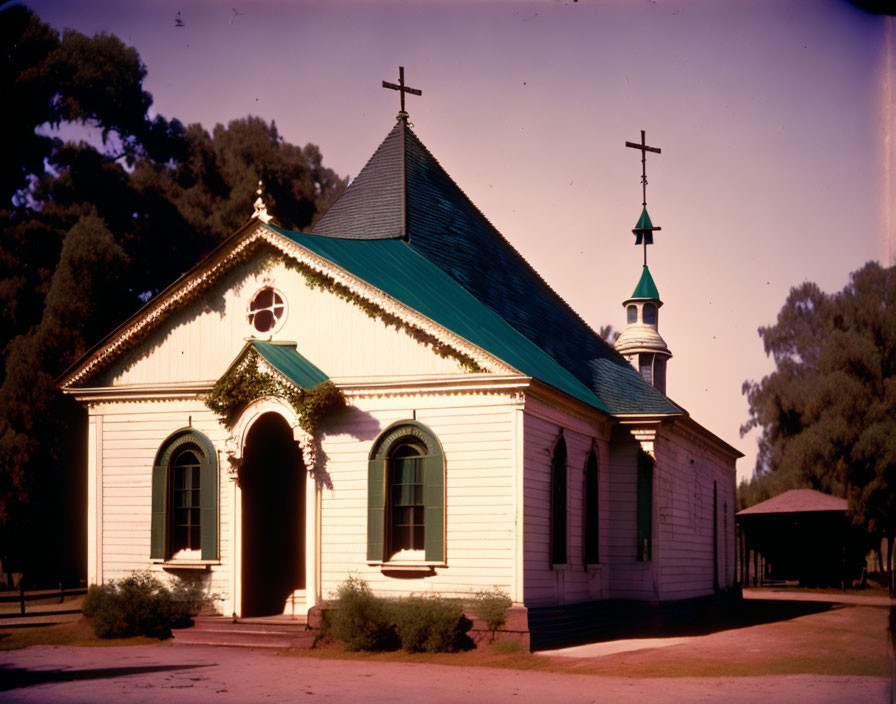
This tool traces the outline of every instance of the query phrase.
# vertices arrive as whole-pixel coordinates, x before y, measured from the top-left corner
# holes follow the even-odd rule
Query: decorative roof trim
[[[173,306],[195,291],[208,285],[228,269],[246,249],[256,244],[260,230],[267,230],[266,226],[256,219],[252,219],[218,247],[207,257],[157,295],[76,362],[57,379],[57,384],[64,389],[84,379],[104,364],[117,357],[124,349],[127,343],[153,323],[161,321],[170,311]]]
[[[360,278],[350,273],[321,256],[269,228],[264,228],[260,234],[262,238],[285,254],[343,286],[387,313],[395,316],[410,326],[420,330],[463,355],[470,357],[481,367],[492,372],[519,375],[519,371],[495,356],[441,325]]]
[[[65,389],[82,380],[124,352],[128,343],[149,326],[164,319],[174,306],[194,291],[208,286],[238,261],[241,254],[261,241],[268,243],[285,255],[327,277],[387,313],[396,317],[409,326],[420,330],[440,343],[473,360],[481,367],[491,372],[514,374],[521,373],[498,358],[375,287],[339,267],[325,258],[286,238],[259,221],[253,219],[222,244],[208,257],[158,295],[121,325],[65,372],[56,382]]]
[[[176,400],[193,399],[210,392],[214,385],[215,381],[198,381],[192,382],[153,384],[133,384],[107,387],[71,388],[62,388],[63,393],[70,395],[80,402],[94,403],[101,402]]]

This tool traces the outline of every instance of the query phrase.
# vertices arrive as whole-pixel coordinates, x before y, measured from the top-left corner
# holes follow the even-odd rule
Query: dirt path
[[[855,702],[873,704],[890,700],[888,678],[847,676],[801,675],[724,678],[626,678],[422,664],[315,659],[233,649],[163,645],[120,648],[87,648],[39,646],[0,655],[0,698],[7,702],[93,703],[102,701],[156,704],[161,701],[194,702],[276,702],[311,701],[383,703],[399,701],[438,704],[453,702],[611,702],[638,704],[648,701],[683,703],[714,701],[773,704]]]

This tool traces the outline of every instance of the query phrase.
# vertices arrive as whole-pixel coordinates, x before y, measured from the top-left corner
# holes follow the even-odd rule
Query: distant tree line
[[[777,369],[758,382],[747,381],[742,388],[750,404],[750,418],[741,430],[742,435],[759,427],[759,452],[753,478],[740,484],[737,497],[741,509],[793,488],[812,488],[848,499],[851,521],[863,530],[869,549],[887,541],[886,569],[891,593],[896,592],[893,575],[896,528],[896,323],[896,267],[885,268],[873,261],[851,274],[848,285],[841,291],[829,295],[809,281],[792,289],[774,325],[758,329],[767,353],[773,357]]]
[[[33,581],[66,578],[83,571],[83,522],[65,523],[86,504],[83,471],[86,454],[83,410],[56,389],[55,378],[124,318],[188,269],[249,218],[258,180],[263,179],[269,212],[286,228],[307,229],[344,189],[347,181],[325,166],[318,146],[297,147],[283,140],[274,123],[250,116],[207,129],[151,114],[152,96],[141,87],[147,71],[136,50],[105,32],[91,38],[70,29],[61,35],[23,6],[11,5],[0,10],[2,57],[0,129],[0,394],[0,558],[6,571],[24,571]],[[68,137],[83,125],[96,131],[101,138],[77,142]]]

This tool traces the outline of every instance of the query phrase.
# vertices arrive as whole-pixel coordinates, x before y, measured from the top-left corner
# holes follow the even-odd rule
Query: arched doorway
[[[305,471],[300,450],[293,437],[293,431],[281,415],[270,412],[262,415],[252,425],[246,437],[240,474],[242,525],[241,615],[245,617],[280,614],[294,590],[305,589]]]

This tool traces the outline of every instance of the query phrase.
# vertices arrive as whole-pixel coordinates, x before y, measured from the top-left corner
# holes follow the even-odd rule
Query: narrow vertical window
[[[636,553],[638,561],[650,561],[652,554],[652,521],[653,499],[653,474],[654,462],[650,455],[639,450],[637,470],[637,542]]]
[[[585,564],[599,564],[599,497],[598,460],[596,451],[593,447],[587,459],[585,471],[585,530]]]
[[[565,441],[561,435],[554,448],[551,472],[551,562],[555,565],[565,564],[567,560],[567,453]]]
[[[639,371],[643,379],[649,384],[653,385],[653,363],[654,355],[649,353],[643,353],[639,355]]]
[[[190,550],[200,550],[200,461],[193,450],[187,449],[177,454],[171,465],[171,481],[172,491],[171,495],[172,509],[169,514],[172,522],[170,535],[171,539],[169,551],[173,554],[183,549]]]
[[[713,572],[713,580],[714,590],[719,591],[719,548],[718,544],[719,540],[718,509],[718,484],[716,480],[713,483]]]
[[[404,550],[424,550],[424,527],[423,472],[424,450],[413,444],[405,444],[398,447],[390,453],[389,465],[390,545],[392,555]]]

